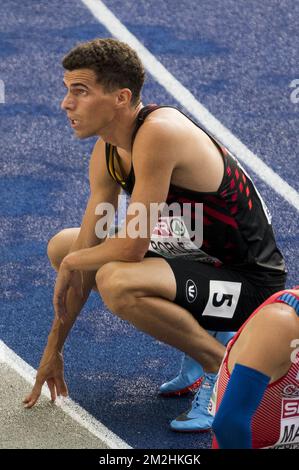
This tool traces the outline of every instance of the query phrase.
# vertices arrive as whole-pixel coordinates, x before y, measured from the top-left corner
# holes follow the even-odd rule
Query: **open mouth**
[[[70,119],[71,126],[74,128],[78,126],[79,122],[78,120],[74,119]]]

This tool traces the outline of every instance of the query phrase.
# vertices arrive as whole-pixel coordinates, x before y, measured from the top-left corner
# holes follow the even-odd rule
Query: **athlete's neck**
[[[116,114],[113,120],[105,130],[101,132],[101,138],[105,141],[103,142],[109,143],[130,153],[131,151],[132,138],[135,127],[137,117],[141,109],[144,107],[142,103],[140,103],[134,108],[127,108],[117,113]]]

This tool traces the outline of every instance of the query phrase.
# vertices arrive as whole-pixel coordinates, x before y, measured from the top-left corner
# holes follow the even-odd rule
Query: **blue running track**
[[[0,79],[5,83],[5,103],[0,105],[0,200],[1,268],[0,272],[1,298],[0,338],[27,362],[37,369],[53,316],[52,295],[55,275],[47,260],[46,251],[47,241],[58,231],[67,227],[79,226],[88,197],[88,160],[95,139],[76,141],[59,105],[63,95],[61,57],[77,42],[110,35],[79,0],[45,2],[32,0],[2,0],[0,22]],[[263,2],[256,0],[242,2],[214,0],[210,2],[194,0],[105,0],[105,4],[201,103],[269,166],[298,191],[298,153],[299,105],[291,102],[289,84],[298,76],[298,28],[299,4],[289,0]],[[93,292],[70,336],[65,348],[66,376],[72,398],[132,446],[138,448],[207,448],[212,440],[210,434],[180,435],[169,431],[168,422],[188,407],[189,399],[162,399],[156,395],[160,383],[174,376],[178,370],[181,353],[140,333],[108,312],[97,295]],[[273,215],[273,223],[279,244],[286,258],[289,270],[288,287],[296,282],[298,247],[298,212],[257,176],[253,176]],[[149,75],[143,97],[145,103],[153,102],[178,105]]]

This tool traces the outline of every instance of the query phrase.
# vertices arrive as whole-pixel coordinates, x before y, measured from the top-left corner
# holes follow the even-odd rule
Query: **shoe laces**
[[[217,376],[213,377],[212,378],[210,374],[208,377],[206,373],[205,375],[201,385],[196,394],[193,401],[192,402],[192,408],[196,408],[200,407],[200,409],[207,409],[210,399],[213,387],[216,380]]]

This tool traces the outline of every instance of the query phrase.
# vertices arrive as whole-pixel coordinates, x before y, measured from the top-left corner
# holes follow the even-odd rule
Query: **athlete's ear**
[[[126,88],[122,88],[124,89],[119,89],[117,92],[116,99],[116,103],[119,107],[123,107],[128,106],[131,102],[132,97],[132,93],[130,89]]]

